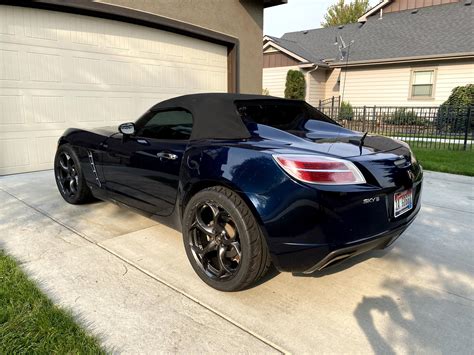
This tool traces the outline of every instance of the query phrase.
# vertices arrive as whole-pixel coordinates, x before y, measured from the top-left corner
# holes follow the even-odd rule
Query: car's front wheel
[[[266,243],[259,226],[250,210],[244,201],[233,191],[221,186],[215,186],[201,191],[194,195],[186,206],[183,221],[183,236],[187,255],[194,270],[202,280],[212,287],[222,291],[235,291],[243,289],[255,282],[266,273],[271,263],[270,257]]]
[[[61,195],[66,202],[73,204],[82,204],[93,200],[92,194],[87,184],[83,175],[79,160],[75,151],[67,144],[59,146],[56,154],[54,164],[54,170],[57,186]]]

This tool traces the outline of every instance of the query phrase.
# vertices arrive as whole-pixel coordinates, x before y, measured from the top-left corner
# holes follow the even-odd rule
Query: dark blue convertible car
[[[289,100],[266,96],[229,94],[197,94],[174,98],[155,105],[134,123],[124,123],[116,129],[68,129],[60,139],[55,160],[55,176],[60,193],[67,202],[74,204],[84,203],[94,198],[112,201],[132,208],[182,232],[187,255],[194,270],[208,285],[223,291],[239,290],[249,286],[265,274],[272,262],[279,271],[312,273],[369,250],[383,248],[391,244],[413,221],[420,208],[422,169],[407,144],[386,137],[369,135],[346,129],[303,101]]]

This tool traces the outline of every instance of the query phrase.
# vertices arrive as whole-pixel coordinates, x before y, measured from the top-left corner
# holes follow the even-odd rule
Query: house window
[[[434,93],[435,69],[424,69],[420,70],[412,70],[411,91],[411,98],[432,98]]]

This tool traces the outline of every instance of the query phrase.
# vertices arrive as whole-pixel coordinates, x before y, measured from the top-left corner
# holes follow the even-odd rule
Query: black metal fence
[[[321,105],[319,109],[345,127],[354,130],[393,137],[408,142],[410,145],[435,149],[472,150],[474,143],[474,106],[455,107],[451,106],[425,107],[382,107],[374,106],[352,107],[336,105]]]

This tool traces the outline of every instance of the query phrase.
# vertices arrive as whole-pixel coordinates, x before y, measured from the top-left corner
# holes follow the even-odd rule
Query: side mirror
[[[127,136],[133,135],[135,132],[135,127],[134,123],[130,123],[124,123],[120,125],[119,126],[118,128],[120,133]]]

